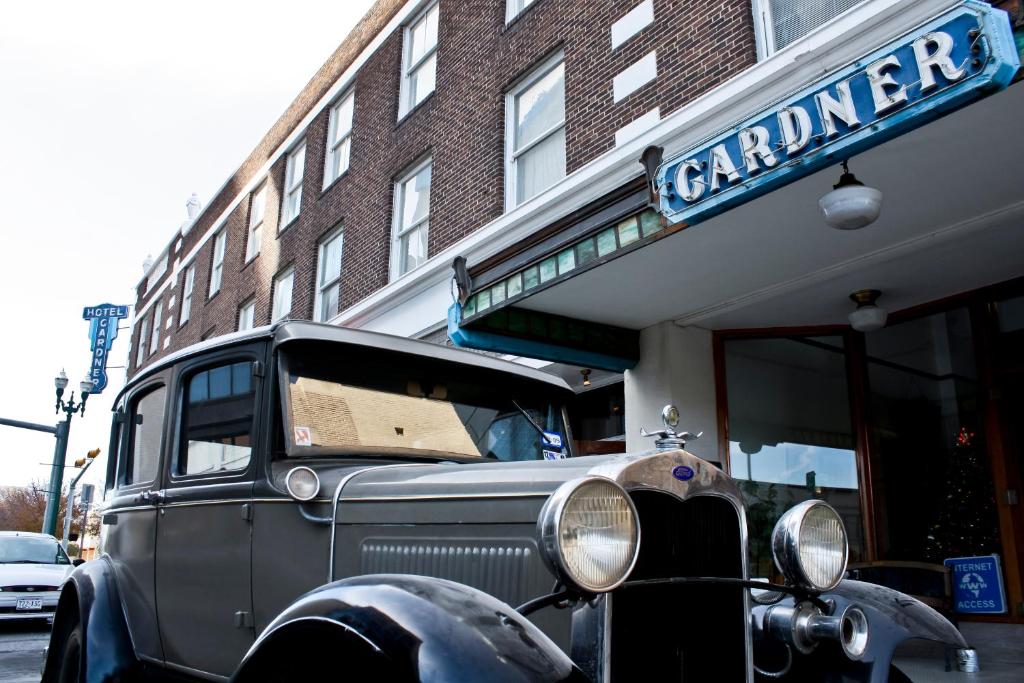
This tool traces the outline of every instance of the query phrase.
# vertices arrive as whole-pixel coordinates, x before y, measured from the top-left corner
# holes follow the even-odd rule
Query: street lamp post
[[[66,456],[71,419],[77,413],[84,414],[85,405],[94,384],[92,379],[86,378],[80,384],[81,400],[77,405],[74,400],[74,390],[66,403],[62,397],[69,381],[63,369],[60,373],[54,380],[56,391],[56,413],[64,412],[67,416],[65,421],[57,423],[55,456],[52,464],[48,495],[42,531],[51,535],[55,535],[64,467]]]

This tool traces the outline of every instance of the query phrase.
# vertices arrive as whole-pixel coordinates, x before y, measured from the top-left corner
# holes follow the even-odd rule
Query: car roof
[[[556,388],[571,392],[569,385],[561,378],[552,374],[481,353],[458,349],[430,342],[376,332],[342,327],[330,324],[291,320],[215,337],[172,353],[137,373],[114,398],[114,407],[129,389],[149,376],[183,360],[212,351],[261,340],[271,340],[275,347],[299,340],[325,341],[388,350],[508,373],[550,385]]]
[[[56,539],[53,535],[36,532],[18,531],[0,531],[0,537],[10,537],[15,536],[33,538],[37,538],[48,539],[56,541]]]

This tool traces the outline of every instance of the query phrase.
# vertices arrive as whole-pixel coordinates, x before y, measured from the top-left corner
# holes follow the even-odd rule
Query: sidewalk
[[[956,670],[955,661],[951,672],[944,672],[944,648],[928,641],[915,640],[907,642],[897,650],[895,664],[916,683],[930,682],[945,683],[1019,683],[1024,680],[1024,626],[967,622],[959,625],[965,637],[978,651],[980,671],[976,673],[962,673]]]

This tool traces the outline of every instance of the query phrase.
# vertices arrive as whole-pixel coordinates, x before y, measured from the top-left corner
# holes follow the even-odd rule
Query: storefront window
[[[724,343],[731,475],[738,480],[747,503],[751,576],[768,576],[774,573],[770,547],[770,532],[783,512],[798,502],[812,498],[828,501],[842,516],[850,538],[852,562],[862,557],[863,543],[858,471],[850,409],[844,340],[838,336],[812,336],[765,339],[726,339]]]
[[[1000,552],[999,531],[983,422],[980,390],[970,316],[966,307],[897,324],[866,335],[870,431],[872,439],[872,484],[876,510],[875,523],[879,559],[941,562],[947,558]]]

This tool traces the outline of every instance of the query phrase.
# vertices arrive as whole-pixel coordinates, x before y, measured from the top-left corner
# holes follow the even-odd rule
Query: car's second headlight
[[[542,511],[538,524],[544,557],[564,582],[585,592],[606,592],[620,585],[628,576],[636,560],[639,547],[640,532],[635,508],[627,493],[617,483],[602,477],[590,477],[565,483],[551,496]]]
[[[846,569],[848,554],[848,541],[844,525],[840,516],[831,506],[821,500],[810,500],[799,504],[787,511],[779,520],[772,533],[772,551],[777,566],[784,576],[793,583],[810,590],[823,591],[833,588],[841,581]]]

